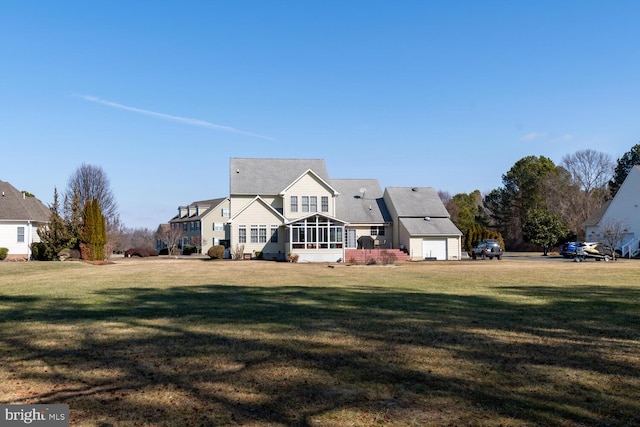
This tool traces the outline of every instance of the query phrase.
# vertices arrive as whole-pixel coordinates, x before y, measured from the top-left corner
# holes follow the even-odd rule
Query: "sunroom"
[[[313,213],[305,217],[299,218],[286,224],[287,230],[287,252],[298,256],[299,262],[337,262],[344,259],[344,244],[345,228],[346,222],[329,216],[316,213]]]

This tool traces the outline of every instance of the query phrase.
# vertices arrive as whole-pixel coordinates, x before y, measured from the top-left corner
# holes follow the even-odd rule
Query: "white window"
[[[223,231],[224,229],[224,224],[222,223],[213,223],[213,231]]]
[[[17,242],[19,243],[23,243],[25,240],[25,227],[17,227]]]
[[[266,225],[260,225],[259,228],[259,237],[258,242],[261,243],[266,243],[267,239],[267,229]]]
[[[311,196],[310,199],[310,212],[317,212],[317,196]]]
[[[385,234],[385,227],[383,226],[371,226],[370,231],[370,235],[373,236],[384,236]]]
[[[251,243],[258,243],[258,226],[256,225],[251,225],[250,231],[251,235]]]
[[[224,209],[224,207],[221,211],[221,216],[223,217],[227,217],[227,219],[230,215],[230,213],[229,209]]]
[[[321,211],[324,212],[328,212],[329,210],[329,205],[328,196],[322,196],[321,199]]]
[[[302,212],[309,212],[309,196],[302,196]]]
[[[246,226],[244,225],[239,225],[239,243],[243,243],[242,244],[246,243],[247,239],[246,232]]]
[[[296,196],[291,196],[290,204],[290,208],[291,212],[298,212],[298,197]]]

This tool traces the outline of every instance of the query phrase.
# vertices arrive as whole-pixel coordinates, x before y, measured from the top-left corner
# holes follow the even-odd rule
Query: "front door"
[[[356,234],[356,230],[354,229],[348,229],[347,232],[347,243],[346,247],[349,248],[355,248],[357,247]]]

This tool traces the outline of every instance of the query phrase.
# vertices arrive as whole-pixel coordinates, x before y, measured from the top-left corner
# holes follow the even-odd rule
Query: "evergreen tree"
[[[69,247],[72,249],[79,249],[82,232],[82,209],[78,190],[76,188],[72,191],[71,196],[67,195],[65,197],[65,222],[69,237]]]
[[[82,230],[80,242],[81,257],[85,260],[94,260],[93,245],[95,230],[94,218],[91,206],[92,206],[91,201],[86,201],[82,213]]]
[[[531,211],[529,216],[523,226],[523,233],[525,241],[542,246],[544,257],[548,254],[549,249],[557,245],[571,233],[570,229],[559,213],[552,213],[542,208]]]
[[[632,147],[630,151],[626,152],[622,157],[617,160],[617,165],[614,171],[614,177],[609,181],[609,185],[610,196],[613,198],[631,170],[636,165],[640,164],[640,144],[637,144]]]
[[[58,253],[63,249],[68,248],[69,238],[63,219],[60,214],[59,198],[57,188],[54,188],[53,204],[49,207],[50,211],[49,224],[38,227],[38,233],[40,237],[40,243],[37,250],[33,252],[39,260],[52,260],[56,259]]]
[[[98,200],[94,198],[91,205],[91,209],[94,220],[94,239],[93,243],[94,259],[98,261],[104,260],[104,248],[107,241],[105,218],[101,211]]]

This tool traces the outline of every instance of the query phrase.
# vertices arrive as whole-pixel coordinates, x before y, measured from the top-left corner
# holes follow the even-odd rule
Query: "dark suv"
[[[482,259],[488,258],[492,260],[495,256],[499,260],[502,258],[503,250],[498,240],[487,239],[482,241],[472,249],[472,258],[476,260],[479,256]]]

